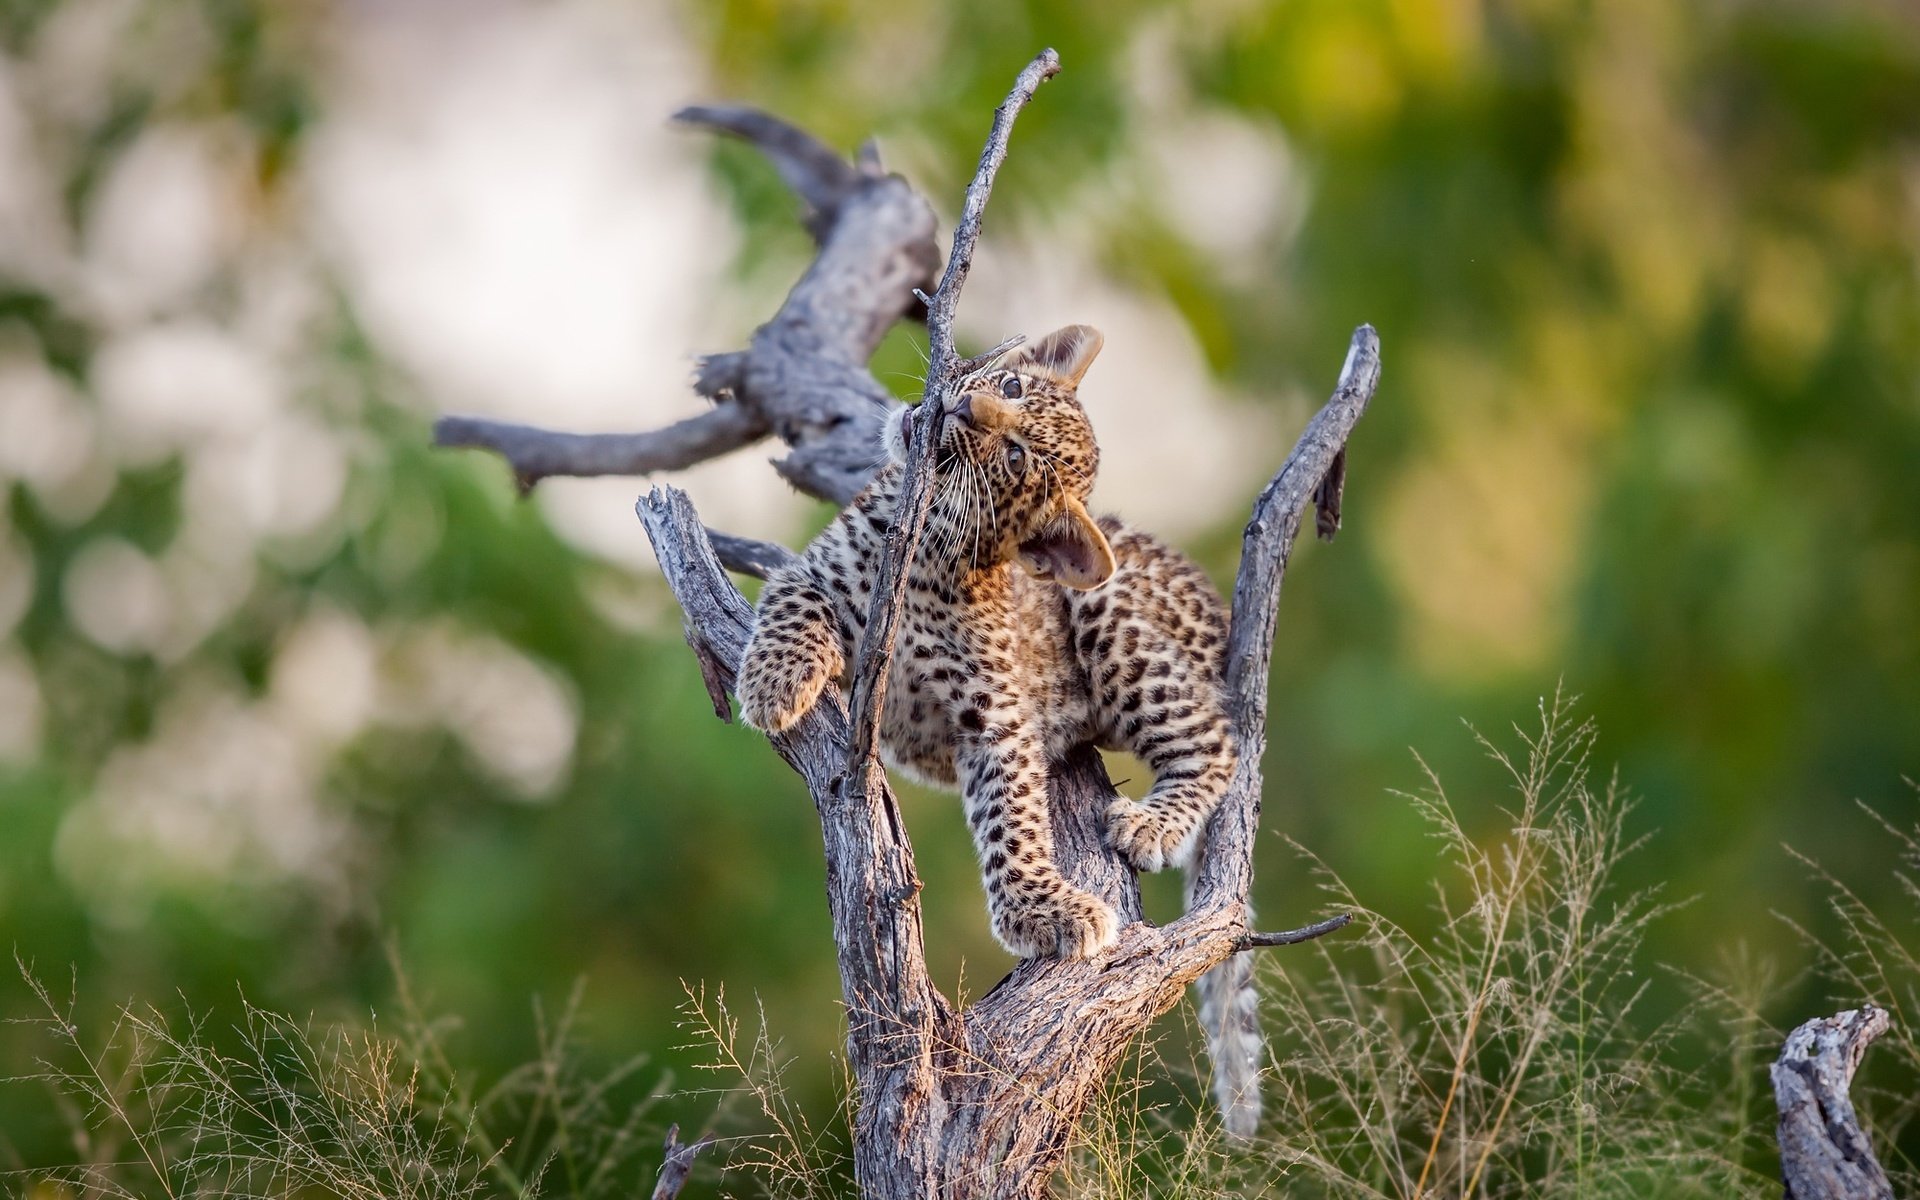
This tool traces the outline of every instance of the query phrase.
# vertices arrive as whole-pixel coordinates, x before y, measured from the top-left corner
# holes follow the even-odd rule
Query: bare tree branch
[[[683,109],[680,120],[740,135],[757,146],[813,209],[809,222],[821,250],[774,316],[755,332],[747,349],[706,357],[697,369],[696,390],[721,402],[710,411],[660,431],[640,434],[574,435],[467,417],[445,417],[436,428],[437,445],[487,448],[506,456],[525,489],[552,475],[643,474],[692,465],[772,434],[784,440],[791,453],[774,464],[784,478],[808,494],[843,505],[863,487],[880,459],[879,433],[885,413],[898,402],[864,365],[894,322],[918,308],[915,289],[930,281],[939,259],[932,209],[902,178],[878,173],[877,165],[825,164],[831,154],[815,139],[776,118],[744,108]]]
[[[926,969],[918,897],[921,886],[896,800],[882,775],[878,788],[852,787],[843,774],[850,729],[837,689],[830,688],[796,727],[770,739],[775,751],[805,779],[822,825],[828,897],[849,1024],[849,1058],[861,1088],[861,1114],[854,1126],[856,1163],[867,1195],[903,1195],[896,1187],[874,1185],[869,1172],[875,1168],[899,1179],[934,1179],[938,1142],[917,1125],[930,1084],[935,1030],[952,1024],[952,1008],[932,985]],[[752,608],[726,575],[686,494],[675,488],[655,488],[636,505],[663,572],[686,613],[688,638],[702,662],[703,677],[731,688],[754,621]]]
[[[782,545],[728,534],[708,529],[708,536],[721,563],[730,570],[762,579],[769,578],[773,573],[797,560],[798,556]]]
[[[877,157],[871,169],[863,171],[859,165],[852,165],[809,133],[761,110],[734,106],[687,106],[674,114],[674,121],[730,134],[754,144],[774,166],[784,182],[811,210],[803,221],[817,242],[823,241],[837,219],[840,204],[858,185],[863,175],[878,175]]]
[[[1240,902],[1251,889],[1252,841],[1258,827],[1262,786],[1260,763],[1266,747],[1266,711],[1272,647],[1281,586],[1307,503],[1344,453],[1348,439],[1375,392],[1381,370],[1379,337],[1369,324],[1355,330],[1333,396],[1308,425],[1285,464],[1259,496],[1243,535],[1241,561],[1233,597],[1226,672],[1228,707],[1240,758],[1226,797],[1211,819],[1198,863],[1194,902],[1198,909]]]
[[[523,492],[552,476],[642,475],[687,468],[761,439],[770,429],[762,415],[732,404],[725,404],[657,431],[640,433],[574,434],[507,422],[460,416],[443,417],[435,423],[434,444],[442,448],[479,448],[493,450],[507,460]]]

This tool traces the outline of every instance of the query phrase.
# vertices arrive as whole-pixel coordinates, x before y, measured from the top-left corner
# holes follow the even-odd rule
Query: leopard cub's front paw
[[[770,735],[782,733],[794,726],[813,707],[824,687],[827,679],[808,680],[773,668],[754,669],[753,659],[749,658],[737,681],[736,691],[740,702],[741,718],[747,725]]]
[[[1117,913],[1107,902],[1061,880],[1053,891],[1004,903],[992,913],[992,928],[997,939],[1012,953],[1021,958],[1048,957],[1067,959],[1091,958],[1111,948],[1117,940],[1120,924]]]
[[[1138,871],[1151,872],[1170,866],[1184,866],[1190,856],[1200,823],[1197,816],[1158,806],[1149,806],[1124,796],[1117,796],[1106,810],[1106,842]]]

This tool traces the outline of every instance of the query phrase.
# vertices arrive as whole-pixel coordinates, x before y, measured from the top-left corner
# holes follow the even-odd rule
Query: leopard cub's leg
[[[1036,723],[1021,718],[1016,706],[984,689],[964,700],[958,725],[962,735],[956,758],[965,810],[982,866],[992,929],[997,939],[1017,957],[1088,958],[1103,952],[1115,943],[1119,927],[1118,915],[1106,901],[1068,882],[1055,863],[1050,814],[1048,810],[1046,759]]]
[[[754,631],[746,648],[736,682],[744,722],[769,734],[788,730],[812,707],[828,683],[839,677],[844,668],[845,651],[831,605],[825,594],[800,571],[789,571],[770,580],[757,607]]]
[[[1076,646],[1092,686],[1095,715],[1107,742],[1137,755],[1152,771],[1156,782],[1142,801],[1117,796],[1107,811],[1107,842],[1140,871],[1187,865],[1202,828],[1223,795],[1237,762],[1219,684],[1206,659],[1180,644],[1162,626],[1140,614],[1127,594],[1089,597],[1075,605]]]

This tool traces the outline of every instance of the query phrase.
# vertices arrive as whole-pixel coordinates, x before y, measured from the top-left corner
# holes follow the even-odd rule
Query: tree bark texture
[[[1110,901],[1127,923],[1113,951],[1092,961],[1028,960],[964,1009],[932,985],[924,959],[919,879],[899,807],[875,750],[874,722],[891,639],[869,636],[869,653],[853,667],[854,712],[833,689],[772,747],[805,781],[823,829],[827,892],[847,1013],[849,1062],[857,1091],[853,1143],[857,1179],[865,1197],[1039,1197],[1071,1148],[1078,1121],[1133,1039],[1205,972],[1251,947],[1289,944],[1340,927],[1340,919],[1286,934],[1253,934],[1246,904],[1261,795],[1268,673],[1278,598],[1290,554],[1310,502],[1323,537],[1338,527],[1347,438],[1370,402],[1381,370],[1377,335],[1367,325],[1356,329],[1334,392],[1252,508],[1234,598],[1227,679],[1240,764],[1199,852],[1189,912],[1163,928],[1144,923],[1133,872],[1103,844],[1101,818],[1114,789],[1090,747],[1060,766],[1050,784],[1057,858],[1072,881]],[[775,467],[804,492],[841,504],[859,492],[879,458],[879,427],[894,401],[864,366],[894,321],[925,314],[931,337],[927,398],[939,399],[970,367],[953,350],[951,322],[992,181],[1019,109],[1059,67],[1051,50],[1027,66],[997,114],[938,289],[924,292],[940,259],[929,205],[867,150],[848,163],[793,126],[749,109],[692,108],[680,120],[750,139],[805,202],[820,256],[746,349],[705,359],[696,386],[727,419],[602,440],[450,417],[436,429],[441,444],[489,447],[506,457],[525,487],[547,475],[671,469],[699,438],[721,448],[772,433],[792,449]],[[685,615],[686,635],[721,717],[755,616],[726,569],[763,575],[790,556],[784,548],[710,533],[683,491],[657,486],[636,509]],[[913,422],[907,491],[894,527],[869,629],[889,628],[898,600],[884,584],[902,579],[926,505],[912,482],[928,478],[926,455],[942,405],[926,405]]]
[[[1852,1080],[1870,1044],[1891,1029],[1888,1012],[1870,1004],[1802,1024],[1789,1035],[1770,1073],[1779,1111],[1778,1139],[1785,1200],[1892,1200],[1892,1188],[1859,1121],[1849,1095]]]

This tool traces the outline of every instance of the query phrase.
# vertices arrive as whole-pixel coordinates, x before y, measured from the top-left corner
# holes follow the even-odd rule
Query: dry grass
[[[1630,805],[1611,781],[1597,787],[1589,769],[1594,733],[1556,696],[1510,752],[1481,741],[1511,784],[1506,797],[1462,811],[1430,771],[1423,789],[1403,797],[1425,820],[1438,850],[1427,936],[1369,909],[1324,863],[1312,862],[1330,905],[1357,914],[1348,932],[1264,959],[1265,1014],[1279,1055],[1266,1075],[1268,1127],[1250,1148],[1224,1141],[1204,1101],[1197,1064],[1168,1064],[1160,1041],[1143,1041],[1090,1112],[1054,1193],[1068,1200],[1282,1196],[1375,1200],[1756,1195],[1775,1191],[1765,1070],[1782,1036],[1760,1014],[1780,986],[1750,964],[1735,964],[1726,983],[1670,972],[1687,1002],[1674,1020],[1650,1014],[1642,935],[1672,906],[1655,892],[1623,892],[1613,877],[1638,844],[1626,831]],[[238,1027],[213,1038],[204,1021],[129,1007],[97,1038],[75,1027],[73,1008],[24,971],[42,1004],[52,1052],[38,1075],[69,1115],[82,1166],[13,1174],[10,1190],[80,1197],[185,1197],[322,1193],[344,1197],[596,1196],[642,1192],[658,1154],[647,1099],[621,1108],[613,1099],[641,1064],[584,1079],[568,1051],[579,995],[551,1023],[536,1009],[540,1057],[476,1096],[452,1062],[444,1025],[424,1019],[403,986],[400,1029],[315,1028],[245,1004]],[[759,1005],[749,1034],[721,991],[689,988],[682,1023],[718,1078],[719,1115],[743,1133],[722,1139],[703,1169],[725,1168],[730,1186],[806,1200],[850,1194],[851,1080],[824,1124],[809,1116],[782,1082],[787,1062]],[[1893,875],[1914,911],[1886,920],[1837,877],[1802,858],[1829,895],[1841,938],[1805,937],[1841,1008],[1869,997],[1893,1011],[1895,1033],[1871,1056],[1858,1095],[1899,1187],[1914,1192],[1920,1172],[1891,1149],[1920,1112],[1920,925],[1920,834],[1869,813],[1900,859]]]
[[[1204,1097],[1202,1064],[1167,1062],[1162,1041],[1143,1042],[1088,1114],[1054,1193],[1070,1200],[1279,1196],[1392,1198],[1729,1196],[1773,1190],[1769,1124],[1755,1118],[1777,1034],[1756,1016],[1760,999],[1725,985],[1674,976],[1693,1001],[1672,1021],[1645,1012],[1652,973],[1640,952],[1644,933],[1673,907],[1654,892],[1625,892],[1613,877],[1640,843],[1625,832],[1631,806],[1612,782],[1596,788],[1589,766],[1595,731],[1572,718],[1570,697],[1543,702],[1535,730],[1515,730],[1516,751],[1481,740],[1512,786],[1508,795],[1460,811],[1436,777],[1405,799],[1425,819],[1440,852],[1431,890],[1436,934],[1421,936],[1368,908],[1323,863],[1314,865],[1332,907],[1357,913],[1354,930],[1265,959],[1266,1019],[1282,1055],[1267,1074],[1268,1126],[1251,1148],[1224,1141]],[[775,1194],[811,1194],[798,1185],[805,1158],[789,1118],[775,1123],[784,1146]],[[1744,966],[1727,973],[1750,986],[1764,975]],[[1494,831],[1475,837],[1467,827],[1492,814]],[[1677,1061],[1705,1061],[1698,1073],[1674,1068]],[[1706,1037],[1711,1051],[1679,1042]]]
[[[687,1048],[705,1053],[708,1060],[698,1065],[725,1084],[707,1092],[718,1096],[720,1115],[747,1105],[759,1114],[759,1131],[715,1139],[728,1167],[756,1176],[771,1196],[815,1200],[850,1193],[851,1160],[843,1133],[850,1119],[851,1082],[842,1075],[841,1106],[830,1125],[819,1129],[795,1100],[784,1079],[788,1061],[773,1036],[763,1004],[756,1001],[756,1025],[751,1035],[742,1036],[741,1022],[728,1003],[724,990],[686,986],[681,1025],[694,1040]]]
[[[399,1030],[302,1023],[244,1001],[235,1027],[214,1031],[203,1016],[171,1016],[151,1007],[127,1006],[97,1035],[78,1026],[75,996],[58,997],[23,963],[20,969],[44,1013],[28,1020],[45,1028],[50,1048],[37,1073],[12,1083],[42,1083],[67,1120],[80,1163],[62,1169],[13,1171],[5,1177],[8,1193],[122,1199],[324,1194],[352,1200],[463,1200],[468,1197],[608,1196],[632,1194],[644,1160],[658,1155],[648,1116],[660,1090],[635,1103],[618,1104],[614,1095],[645,1063],[635,1059],[590,1080],[578,1074],[570,1047],[579,991],[555,1021],[535,1009],[541,1055],[476,1096],[450,1062],[445,1023],[424,1020],[403,988],[403,1016]]]
[[[1680,1028],[1643,1012],[1650,980],[1638,954],[1648,926],[1671,908],[1656,892],[1619,893],[1612,876],[1639,843],[1624,832],[1631,806],[1612,781],[1596,788],[1591,775],[1592,726],[1573,720],[1569,697],[1542,703],[1536,730],[1516,730],[1520,754],[1480,739],[1511,784],[1495,835],[1473,838],[1443,785],[1428,771],[1425,789],[1403,797],[1426,819],[1442,866],[1432,884],[1436,934],[1423,938],[1367,907],[1327,868],[1309,855],[1331,900],[1358,913],[1357,934],[1312,943],[1307,965],[1279,958],[1268,965],[1266,1014],[1284,1054],[1269,1078],[1271,1150],[1293,1181],[1288,1194],[1375,1198],[1547,1196],[1722,1196],[1747,1193],[1767,1181],[1748,1168],[1756,1135],[1731,1088],[1760,1069],[1752,1044],[1736,1038],[1711,1075],[1688,1075],[1670,1066]]]

